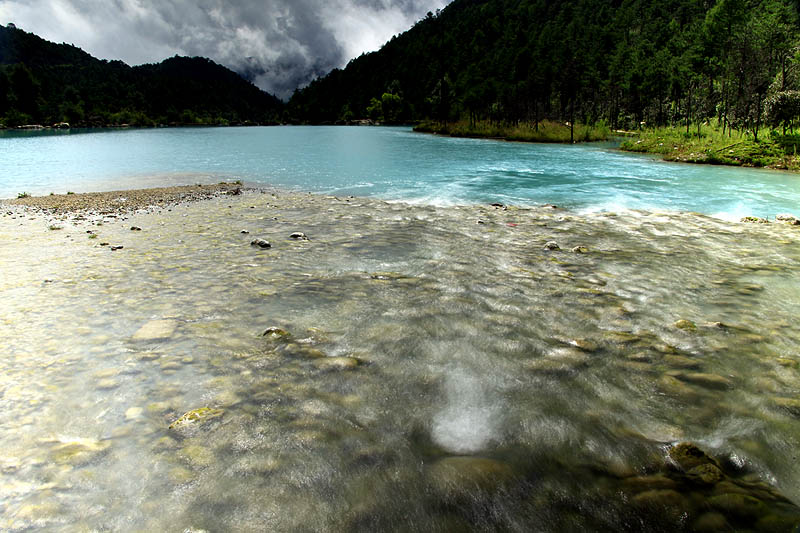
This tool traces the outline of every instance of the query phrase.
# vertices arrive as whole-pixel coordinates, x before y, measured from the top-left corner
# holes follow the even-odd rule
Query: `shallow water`
[[[365,196],[433,205],[456,205],[497,202],[532,206],[548,203],[585,211],[616,211],[627,209],[693,211],[733,220],[749,215],[767,217],[796,210],[800,202],[800,183],[795,173],[713,166],[666,163],[650,157],[613,150],[610,144],[554,145],[448,138],[416,133],[404,127],[282,127],[252,128],[176,128],[82,132],[78,130],[34,132],[0,131],[0,198],[12,198],[21,193],[40,194],[128,189],[175,184],[214,183],[223,179],[240,179],[263,186],[278,186],[304,192]]]
[[[730,480],[776,490],[800,503],[800,420],[797,415],[800,351],[800,231],[790,226],[733,224],[700,215],[667,213],[579,214],[567,210],[412,206],[366,199],[265,192],[222,198],[122,220],[53,221],[16,213],[0,217],[0,296],[4,351],[0,363],[1,529],[180,531],[190,528],[212,531],[491,530],[681,530],[722,517],[735,527],[768,527],[770,514],[798,518],[795,506],[765,496],[752,516],[726,512],[719,499],[739,490]],[[693,441],[721,462],[730,481],[660,492],[676,483],[661,476],[671,444]],[[198,421],[173,424],[186,412],[205,407]],[[273,248],[262,250],[248,244],[255,236],[270,240]],[[680,319],[694,322],[696,329],[676,327]],[[310,240],[291,240],[295,231],[305,232]],[[544,250],[547,241],[557,241],[560,250]],[[101,242],[125,246],[113,252]]]

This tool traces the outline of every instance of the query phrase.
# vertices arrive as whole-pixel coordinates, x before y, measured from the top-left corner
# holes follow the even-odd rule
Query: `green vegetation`
[[[18,193],[17,197],[18,199],[30,197],[30,194],[26,192],[20,192],[22,193]]]
[[[800,123],[800,30],[797,0],[666,0],[662,2],[581,0],[547,2],[540,0],[455,0],[443,10],[427,17],[374,53],[365,54],[295,93],[288,105],[288,116],[305,123],[343,123],[360,118],[397,122],[427,121],[420,129],[463,135],[513,137],[547,140],[564,136],[539,133],[554,124],[572,123],[626,131],[648,128],[681,128],[688,133],[707,123],[719,124],[720,135],[746,136],[757,144],[771,128],[787,135]],[[385,112],[386,96],[394,95],[391,115]]]
[[[666,127],[643,131],[637,137],[623,142],[621,148],[629,151],[659,154],[666,160],[687,162],[775,168],[793,170],[800,170],[800,159],[797,155],[797,149],[800,142],[800,135],[782,135],[775,131],[771,132],[768,138],[763,138],[756,141],[749,133],[728,131],[724,135],[721,128],[702,125],[687,134],[684,128]]]
[[[131,67],[119,61],[98,60],[72,45],[51,43],[8,24],[0,27],[0,124],[10,127],[38,124],[64,127],[89,126],[144,126],[190,124],[213,125],[275,123],[280,119],[283,105],[278,99],[262,91],[233,72],[207,59],[201,58],[173,57],[160,63]]]
[[[570,123],[556,123],[548,120],[542,121],[536,127],[528,123],[512,124],[483,121],[473,123],[463,121],[442,123],[435,121],[426,121],[416,126],[415,131],[425,132],[460,137],[496,138],[511,141],[554,143],[583,142],[607,140],[612,134],[611,130],[603,123],[599,122],[594,125],[576,125],[572,128]]]

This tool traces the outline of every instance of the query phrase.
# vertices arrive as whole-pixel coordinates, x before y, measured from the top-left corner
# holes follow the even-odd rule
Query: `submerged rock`
[[[297,240],[309,240],[305,233],[301,232],[295,232],[290,235],[290,238]]]
[[[314,365],[321,369],[332,370],[351,370],[361,365],[361,361],[354,357],[321,357],[314,360]]]
[[[51,449],[51,459],[56,463],[74,466],[82,465],[92,461],[107,451],[110,446],[110,442],[87,438],[80,438],[67,441],[61,441]]]
[[[773,401],[775,405],[792,415],[796,417],[800,417],[800,399],[792,398],[774,398]]]
[[[429,468],[428,475],[430,485],[439,498],[448,502],[460,501],[474,498],[477,493],[492,493],[501,489],[514,479],[514,472],[509,465],[493,459],[470,456],[461,456],[457,457],[448,457],[438,461]]]
[[[160,319],[158,320],[153,320],[144,324],[134,334],[131,340],[138,341],[148,341],[164,339],[171,337],[174,333],[178,323],[174,320],[168,319]]]
[[[549,241],[544,244],[543,249],[549,251],[551,251],[560,250],[560,246],[554,241]]]
[[[584,246],[574,246],[571,251],[574,253],[584,254],[589,252],[589,251],[588,247]]]
[[[706,373],[677,373],[673,376],[683,381],[698,385],[708,389],[722,390],[726,390],[733,387],[733,382],[729,379],[716,374]]]

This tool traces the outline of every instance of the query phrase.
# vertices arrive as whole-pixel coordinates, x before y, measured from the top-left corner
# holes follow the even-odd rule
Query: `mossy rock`
[[[775,405],[790,414],[796,417],[800,417],[800,399],[794,398],[784,398],[774,398],[773,401]]]
[[[189,411],[174,421],[169,427],[169,429],[181,432],[190,428],[199,426],[222,416],[225,410],[206,407],[202,407],[200,408]]]
[[[710,497],[707,502],[711,507],[718,510],[727,516],[733,516],[747,520],[755,520],[766,514],[766,506],[761,500],[745,494],[737,493],[727,493]]]
[[[674,446],[669,450],[668,455],[680,469],[686,472],[703,465],[711,465],[719,469],[720,467],[719,463],[697,446],[688,442],[684,442]]]
[[[713,464],[708,463],[699,465],[690,469],[686,472],[687,478],[694,483],[700,485],[705,485],[709,486],[714,485],[724,479],[725,475],[718,467]]]
[[[696,331],[697,327],[695,323],[689,320],[681,319],[675,322],[674,327],[686,331]]]

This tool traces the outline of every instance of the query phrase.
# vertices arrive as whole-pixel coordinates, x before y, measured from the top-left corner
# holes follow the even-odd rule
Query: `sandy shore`
[[[99,192],[72,194],[54,194],[38,197],[30,196],[14,199],[0,200],[0,206],[23,206],[52,215],[93,213],[100,214],[122,214],[167,207],[183,203],[208,199],[222,195],[239,195],[243,189],[241,183],[220,183],[209,185],[195,185],[164,187],[132,190]]]

